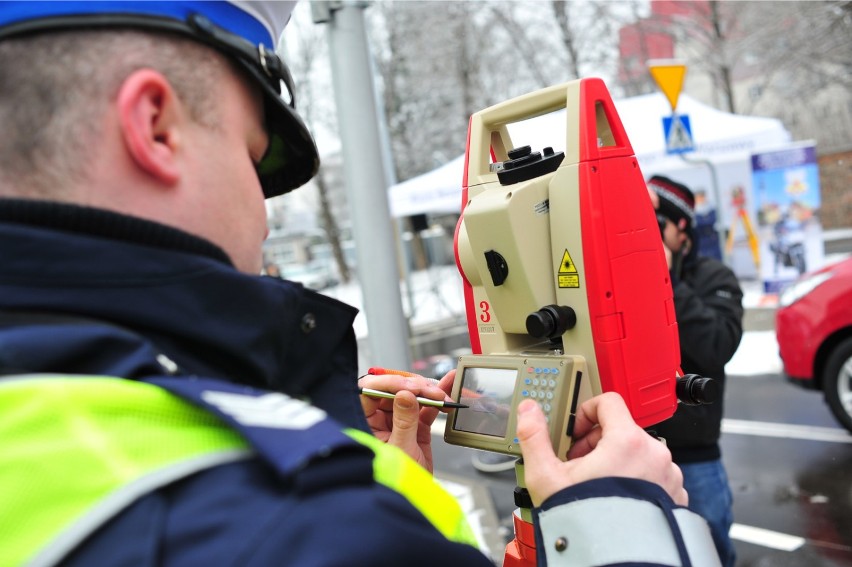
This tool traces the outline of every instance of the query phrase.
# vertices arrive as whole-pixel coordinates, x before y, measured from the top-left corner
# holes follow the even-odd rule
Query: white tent
[[[709,160],[716,165],[734,161],[746,163],[752,151],[782,146],[790,141],[790,134],[778,119],[729,114],[705,105],[686,95],[681,95],[678,104],[678,113],[689,117],[696,150],[687,155],[688,160]],[[696,182],[695,169],[707,169],[687,161],[679,156],[667,154],[663,130],[663,117],[671,116],[671,108],[663,94],[656,93],[614,101],[643,172],[647,176],[657,173],[669,175],[688,184]],[[392,214],[397,217],[426,213],[459,213],[461,209],[461,188],[463,176],[464,160],[463,154],[437,169],[393,186],[388,190]],[[515,147],[530,144],[536,151],[550,145],[559,152],[565,145],[565,127],[564,110],[509,126]],[[750,180],[742,179],[740,183],[750,187]]]
[[[391,214],[395,217],[409,216],[426,213],[459,213],[461,209],[461,188],[465,157],[464,154],[431,171],[398,184],[391,187],[389,194]]]

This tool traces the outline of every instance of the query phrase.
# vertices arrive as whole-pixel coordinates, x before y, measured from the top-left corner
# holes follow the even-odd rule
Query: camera
[[[656,213],[656,217],[661,237],[665,239],[664,234],[667,222],[667,218],[660,213]]]

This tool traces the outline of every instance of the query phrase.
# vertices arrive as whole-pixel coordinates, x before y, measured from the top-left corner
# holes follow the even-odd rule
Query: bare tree
[[[848,147],[852,116],[852,2],[847,0],[797,1],[746,1],[730,2],[681,0],[670,4],[673,13],[658,18],[656,24],[667,29],[677,41],[680,56],[684,57],[692,72],[703,73],[712,80],[715,105],[729,111],[767,115],[781,118],[797,138],[817,138],[822,147]]]
[[[471,113],[481,107],[484,89],[481,81],[483,70],[494,56],[481,44],[483,32],[479,26],[482,2],[377,2],[370,23],[370,33],[376,64],[381,76],[382,98],[390,132],[397,179],[405,179],[431,169],[464,151],[466,123]]]
[[[773,85],[783,80],[786,84],[782,91],[798,98],[806,99],[817,91],[831,85],[839,87],[847,91],[852,90],[852,1],[830,1],[826,2],[775,2],[771,11],[756,3],[748,3],[750,10],[743,15],[762,24],[754,34],[750,47],[750,56],[759,62],[760,70],[753,102],[757,103],[762,93],[772,90]]]
[[[580,78],[579,59],[579,55],[575,31],[572,29],[568,3],[563,0],[552,0],[551,4],[564,47],[568,58],[569,69],[572,77],[576,78]]]
[[[298,90],[298,99],[299,114],[312,131],[319,126],[331,129],[335,127],[333,120],[334,113],[328,110],[329,98],[319,96],[314,77],[317,66],[327,61],[327,42],[324,28],[315,25],[295,26],[288,27],[288,42],[296,44],[291,51],[294,55],[288,60],[294,75],[301,78]],[[318,215],[326,240],[329,244],[342,281],[349,282],[352,276],[342,248],[341,232],[331,206],[331,200],[329,196],[329,186],[325,169],[322,165],[313,181],[318,193]]]
[[[661,28],[667,28],[676,39],[681,53],[685,57],[690,68],[706,74],[711,78],[715,93],[720,94],[723,100],[716,104],[733,113],[737,112],[732,79],[732,71],[735,54],[739,53],[737,41],[747,35],[739,26],[741,21],[738,14],[747,2],[728,2],[722,3],[715,0],[696,1],[674,0],[671,4],[674,8],[674,14],[664,16],[656,22]]]
[[[612,2],[551,0],[551,7],[568,69],[567,79],[577,79],[585,76],[607,74],[614,63],[616,33],[614,28],[619,22],[615,13],[617,8],[624,7]]]
[[[497,1],[413,2],[380,1],[375,3],[370,35],[382,81],[382,94],[389,126],[398,179],[405,179],[436,167],[463,152],[469,117],[472,113],[512,97],[581,76],[607,74],[614,65],[611,2],[552,2],[552,10],[541,10],[542,3]]]
[[[628,3],[628,11],[625,17],[616,21],[619,31],[619,53],[617,85],[620,86],[625,96],[634,96],[655,92],[657,88],[656,84],[647,69],[647,62],[655,57],[651,44],[663,36],[668,37],[665,31],[654,20],[643,18],[640,12],[640,3],[634,0]],[[633,50],[634,45],[638,51]]]

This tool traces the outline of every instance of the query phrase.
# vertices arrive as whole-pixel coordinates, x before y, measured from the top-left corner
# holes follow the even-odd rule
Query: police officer
[[[431,479],[430,426],[438,410],[417,406],[415,395],[445,400],[454,376],[450,373],[436,386],[424,379],[387,376],[365,378],[361,385],[398,392],[394,401],[358,397],[352,308],[281,279],[260,276],[266,225],[264,199],[300,187],[315,173],[319,163],[313,140],[294,110],[291,78],[273,48],[293,5],[279,2],[4,2],[0,11],[0,367],[0,489],[4,495],[0,516],[0,563],[7,565],[435,565],[487,565],[456,502]],[[572,461],[557,460],[548,442],[544,417],[535,403],[522,405],[519,428],[544,562],[576,565],[618,563],[711,564],[706,526],[682,507],[688,500],[667,450],[634,425],[621,398],[610,393],[590,400],[579,411]]]

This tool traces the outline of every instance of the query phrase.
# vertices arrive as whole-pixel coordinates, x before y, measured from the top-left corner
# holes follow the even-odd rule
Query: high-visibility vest
[[[240,460],[258,458],[247,437],[206,409],[198,407],[155,385],[115,378],[54,375],[25,375],[0,379],[0,541],[2,545],[0,565],[55,565],[90,534],[141,497],[161,487],[205,469]],[[405,496],[447,539],[476,546],[475,538],[457,502],[424,469],[399,450],[363,432],[347,429],[345,434],[373,451],[373,480]],[[302,405],[324,417],[324,412],[297,400],[276,393],[293,404]],[[286,420],[277,425],[287,430]]]

